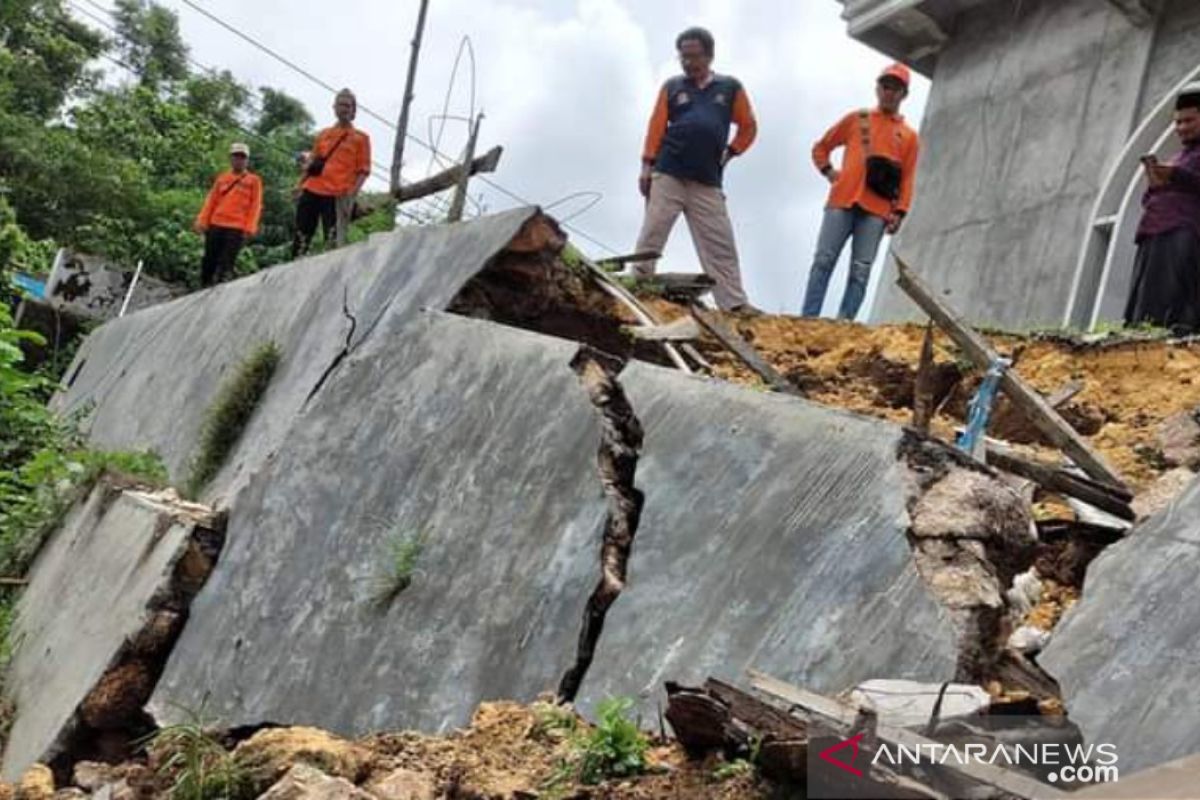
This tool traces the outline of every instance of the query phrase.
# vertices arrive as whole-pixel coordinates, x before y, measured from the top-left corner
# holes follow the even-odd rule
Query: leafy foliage
[[[630,698],[614,697],[601,702],[597,708],[597,724],[589,730],[573,731],[570,742],[570,755],[561,761],[545,787],[553,792],[572,780],[592,786],[608,779],[630,777],[644,773],[647,767],[645,755],[649,747],[649,741],[628,714],[634,703]]]
[[[46,244],[25,250],[21,268],[36,271],[47,269],[54,248],[63,244],[128,265],[144,260],[146,273],[195,288],[203,244],[191,226],[215,175],[228,167],[228,146],[234,140],[248,141],[252,150],[251,168],[264,179],[264,212],[259,236],[243,249],[235,271],[245,275],[288,259],[294,227],[293,189],[299,176],[295,155],[311,146],[314,122],[302,104],[282,91],[263,87],[260,106],[253,91],[228,72],[192,71],[174,12],[146,0],[120,0],[114,13],[116,34],[106,40],[66,14],[63,0],[8,0],[0,6],[0,145],[0,195],[6,195],[26,241]],[[364,218],[351,226],[349,241],[357,241],[373,230],[390,229],[395,219],[386,212]],[[103,64],[109,80],[101,82],[95,64]],[[113,61],[94,61],[101,54]]]
[[[222,386],[207,413],[199,444],[199,450],[191,465],[185,488],[187,496],[196,497],[217,473],[233,449],[267,389],[280,359],[280,352],[272,341],[258,347],[240,364],[235,372]]]

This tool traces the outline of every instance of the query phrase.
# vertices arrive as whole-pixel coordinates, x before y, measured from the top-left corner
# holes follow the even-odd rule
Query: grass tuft
[[[425,537],[422,533],[406,536],[395,536],[388,542],[384,556],[384,566],[378,579],[378,585],[374,599],[377,605],[386,605],[392,602],[397,596],[411,585],[419,559],[425,545]]]
[[[160,776],[172,780],[169,796],[173,800],[248,800],[254,796],[253,783],[248,773],[209,731],[209,726],[198,713],[189,712],[189,719],[183,723],[162,729],[148,738],[147,749],[158,763],[157,771]]]
[[[189,474],[184,486],[184,495],[192,499],[197,498],[223,465],[236,444],[267,389],[280,360],[280,351],[273,341],[259,346],[239,364],[235,374],[223,384],[207,413],[201,434],[198,452],[190,465]]]

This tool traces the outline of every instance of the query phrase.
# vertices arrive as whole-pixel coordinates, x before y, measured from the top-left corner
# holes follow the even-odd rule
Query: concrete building
[[[841,0],[851,36],[933,78],[922,128],[923,146],[915,207],[894,247],[955,307],[972,321],[1010,327],[1055,326],[1089,327],[1121,316],[1130,279],[1143,182],[1137,158],[1150,151],[1164,157],[1178,148],[1170,129],[1174,92],[1187,81],[1200,78],[1200,3],[1195,0]],[[888,263],[872,312],[875,321],[916,317],[918,312],[894,284],[894,264]]]

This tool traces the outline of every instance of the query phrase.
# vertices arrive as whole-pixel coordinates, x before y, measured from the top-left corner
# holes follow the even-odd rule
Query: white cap
[[[250,151],[247,144],[239,142],[236,142],[231,145],[230,150],[230,155],[240,154],[249,157]]]

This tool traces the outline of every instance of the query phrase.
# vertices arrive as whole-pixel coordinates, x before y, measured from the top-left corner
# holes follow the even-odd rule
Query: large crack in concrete
[[[350,354],[353,346],[353,337],[357,327],[357,319],[350,311],[348,300],[348,286],[344,286],[342,309],[342,313],[350,322],[343,347],[334,357],[323,372],[305,398],[304,404],[307,405],[325,384],[332,375]]]
[[[584,344],[570,362],[601,419],[601,441],[598,452],[598,470],[608,506],[600,553],[600,579],[586,604],[574,664],[563,676],[557,693],[564,702],[573,702],[591,665],[608,611],[625,587],[629,558],[646,496],[635,486],[635,476],[644,436],[642,426],[617,378],[625,362]]]
[[[1057,685],[1034,662],[1007,648],[1005,643],[1013,621],[1006,594],[1016,575],[1034,563],[1037,541],[1027,500],[979,463],[943,444],[906,431],[898,453],[913,475],[917,486],[908,503],[910,522],[908,536],[917,572],[948,613],[959,632],[960,648],[955,680],[982,685],[993,678],[1029,691],[1036,696],[1057,695]]]

